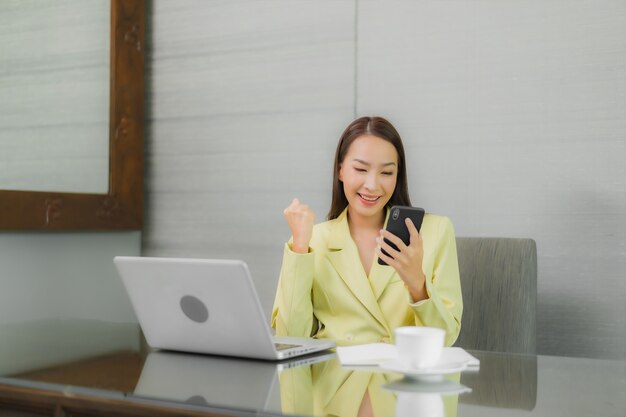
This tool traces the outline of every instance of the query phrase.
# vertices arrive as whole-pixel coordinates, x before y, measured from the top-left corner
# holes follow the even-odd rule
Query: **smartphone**
[[[408,218],[412,221],[418,231],[420,230],[425,212],[424,208],[405,206],[392,206],[390,212],[386,227],[385,229],[398,237],[408,246],[410,242],[410,234],[404,219]],[[397,250],[397,246],[385,238],[384,241]],[[384,261],[378,258],[378,263],[381,265],[388,265]],[[382,251],[385,255],[389,254],[383,250]]]

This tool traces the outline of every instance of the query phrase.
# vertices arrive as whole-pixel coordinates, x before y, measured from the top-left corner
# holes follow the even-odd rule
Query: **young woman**
[[[362,117],[351,123],[340,138],[334,164],[332,202],[327,221],[314,226],[315,215],[310,208],[296,199],[283,211],[292,233],[292,239],[285,245],[283,261],[272,316],[272,323],[277,335],[334,339],[339,345],[381,342],[392,343],[395,327],[412,325],[438,327],[446,330],[446,345],[451,345],[457,338],[461,324],[462,302],[454,230],[448,218],[426,213],[419,233],[409,219],[410,245],[405,245],[399,238],[383,229],[391,205],[411,205],[408,193],[406,164],[403,146],[398,132],[388,121],[380,117]],[[383,238],[397,244],[398,250],[393,249]],[[378,265],[378,256],[389,265]]]

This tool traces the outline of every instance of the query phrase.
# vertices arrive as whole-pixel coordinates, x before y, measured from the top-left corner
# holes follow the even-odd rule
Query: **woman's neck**
[[[351,231],[353,232],[356,230],[380,230],[384,224],[385,214],[384,210],[379,213],[379,215],[367,216],[363,216],[356,214],[348,208],[348,223]]]

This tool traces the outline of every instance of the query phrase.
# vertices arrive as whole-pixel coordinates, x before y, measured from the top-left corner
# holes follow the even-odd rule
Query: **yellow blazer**
[[[324,338],[332,339],[339,345],[347,345],[376,342],[393,343],[393,332],[396,327],[413,325],[438,327],[446,330],[446,345],[452,345],[459,335],[462,311],[462,300],[455,238],[452,225],[448,218],[426,213],[421,229],[424,250],[423,271],[426,277],[426,288],[429,298],[412,304],[407,288],[392,267],[380,265],[374,260],[368,278],[361,263],[357,247],[350,235],[346,209],[338,218],[314,226],[309,253],[299,254],[292,251],[289,242],[285,245],[282,265],[272,315],[272,323],[277,335]]]

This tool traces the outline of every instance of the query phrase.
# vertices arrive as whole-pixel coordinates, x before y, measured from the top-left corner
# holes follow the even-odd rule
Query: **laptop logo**
[[[203,323],[207,321],[209,317],[209,313],[207,308],[203,302],[199,299],[190,295],[186,295],[181,298],[180,302],[180,306],[184,314],[191,320],[199,323]]]

